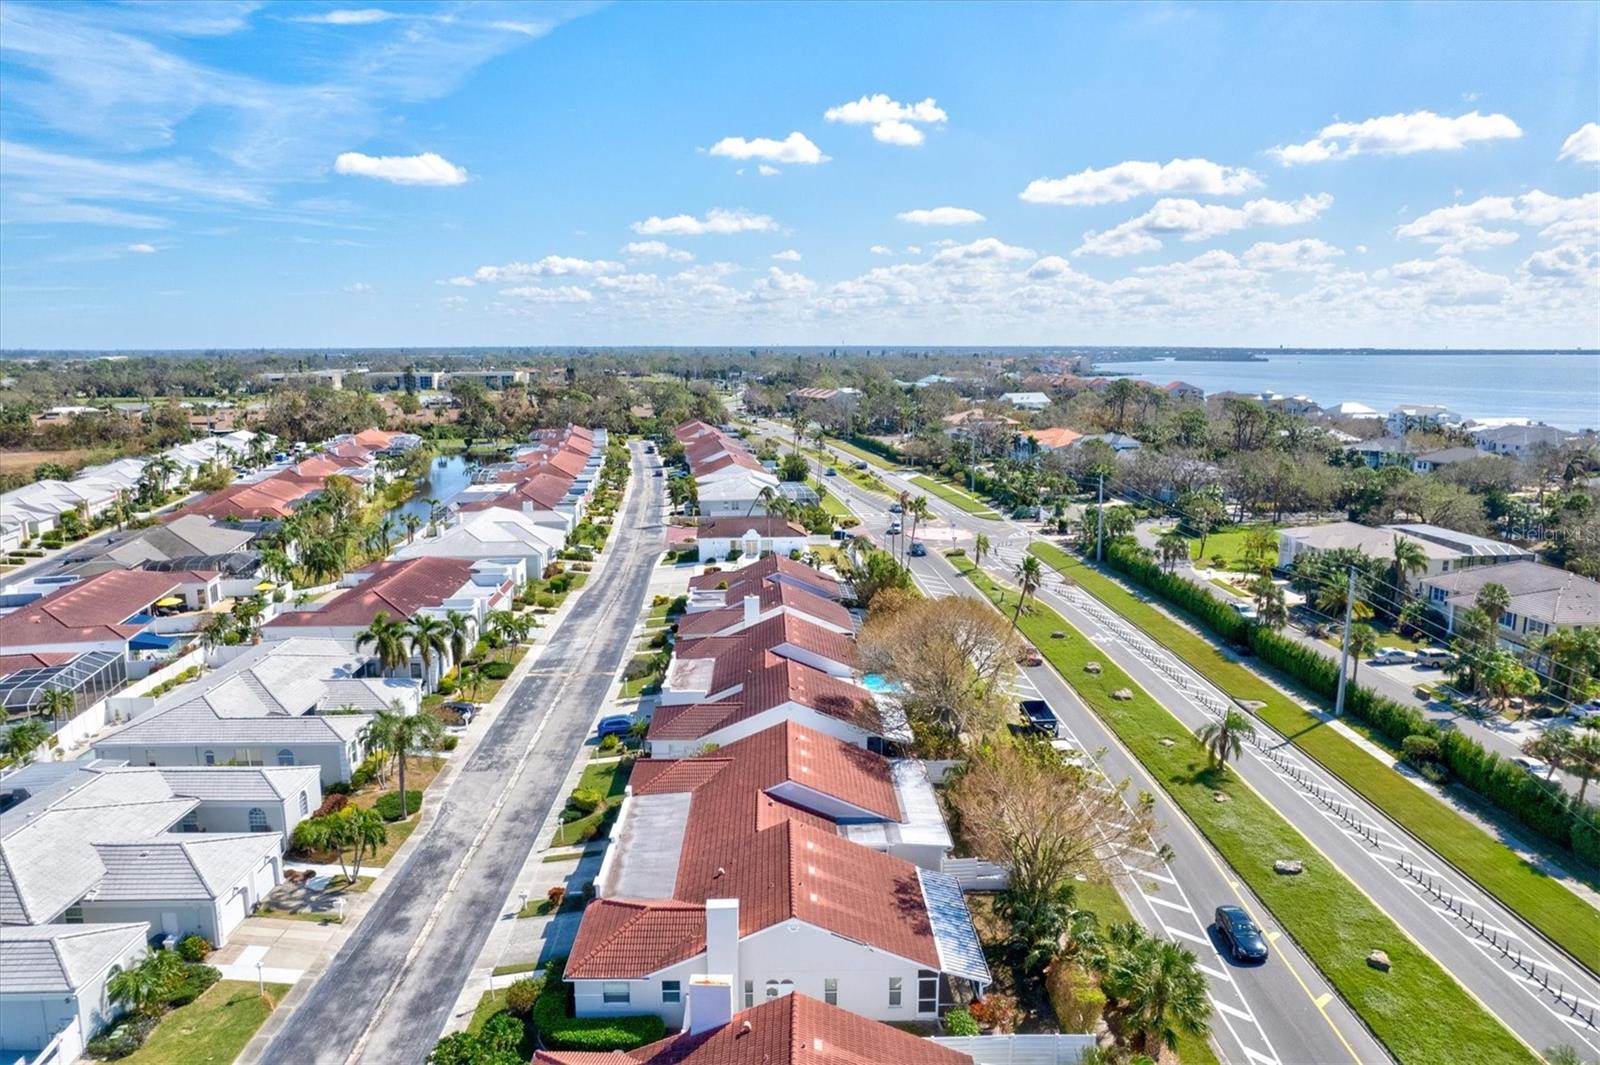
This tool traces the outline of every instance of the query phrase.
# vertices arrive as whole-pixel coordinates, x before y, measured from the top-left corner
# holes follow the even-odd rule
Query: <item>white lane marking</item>
[[[1140,893],[1147,902],[1194,916],[1193,910],[1187,905],[1173,902],[1148,893]]]

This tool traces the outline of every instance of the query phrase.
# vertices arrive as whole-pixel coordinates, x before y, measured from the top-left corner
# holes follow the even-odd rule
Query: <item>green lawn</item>
[[[963,511],[978,517],[998,521],[1000,515],[965,492],[955,487],[922,475],[917,475],[910,478],[911,483],[956,506]]]
[[[827,485],[823,482],[834,478],[814,479],[812,484],[818,489],[821,496],[821,505],[827,513],[836,517],[853,517],[852,513],[834,493],[827,490]]]
[[[1193,821],[1399,1062],[1420,1064],[1454,1060],[1463,1046],[1472,1046],[1476,1062],[1533,1062],[1535,1056],[1471,997],[1423,950],[1260,796],[1231,773],[1217,775],[1181,723],[1052,609],[1040,604],[1022,620],[1021,629]],[[950,561],[1008,615],[1015,598],[962,557]],[[1297,877],[1280,877],[1271,870],[1274,859],[1288,855],[1301,859],[1305,872]],[[1394,962],[1391,972],[1380,973],[1364,964],[1368,951],[1383,948]],[[1125,702],[1111,698],[1112,691],[1128,687],[1135,697]],[[1083,667],[1091,658],[1102,663],[1100,674],[1085,673]],[[1049,638],[1058,629],[1075,637],[1064,641]],[[1160,745],[1162,736],[1180,740],[1171,748]],[[1228,802],[1215,802],[1215,793],[1226,794]]]
[[[496,977],[522,975],[539,971],[541,967],[537,962],[524,962],[497,966],[492,969],[492,975]]]
[[[855,458],[863,460],[878,468],[892,471],[900,468],[898,464],[891,462],[876,454],[834,437],[828,437],[828,445]]]
[[[664,672],[657,671],[649,673],[631,680],[625,680],[622,684],[619,697],[623,699],[632,699],[640,697],[646,688],[659,684],[664,679]],[[643,655],[636,655],[635,660],[649,656]]]
[[[1478,884],[1592,969],[1600,969],[1600,943],[1594,910],[1565,887],[1534,867],[1438,798],[1422,790],[1337,731],[1328,727],[1252,670],[1232,660],[1209,639],[1181,625],[1155,607],[1141,601],[1118,582],[1052,545],[1033,543],[1028,550],[1085,589],[1193,667],[1234,699],[1263,702],[1257,715]]]
[[[1253,528],[1264,527],[1260,524],[1232,526],[1212,533],[1205,538],[1204,557],[1200,554],[1201,541],[1197,538],[1191,540],[1191,559],[1210,565],[1214,556],[1221,555],[1227,559],[1227,569],[1242,572],[1250,572],[1253,566],[1245,560],[1245,536]],[[1266,560],[1275,564],[1277,556],[1275,547]],[[1275,531],[1277,527],[1268,523],[1263,526]]]
[[[142,1048],[123,1060],[130,1065],[228,1065],[235,1059],[269,1015],[275,1002],[291,988],[285,984],[266,984],[267,1001],[262,1000],[256,982],[223,980],[215,984],[191,1004],[176,1009],[164,1016]]]

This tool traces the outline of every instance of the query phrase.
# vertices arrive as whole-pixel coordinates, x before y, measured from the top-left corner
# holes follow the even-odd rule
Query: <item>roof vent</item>
[[[724,867],[719,866],[715,872],[714,879],[719,878],[725,875],[726,871]]]
[[[741,1024],[740,1029],[740,1036],[750,1033],[753,1029],[752,1023],[748,1020],[744,1020]]]

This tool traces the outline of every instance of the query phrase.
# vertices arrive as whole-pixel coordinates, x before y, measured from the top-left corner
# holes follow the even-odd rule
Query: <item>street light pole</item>
[[[1104,475],[1102,471],[1099,476],[1095,557],[1097,562],[1102,560],[1104,501]]]
[[[1356,570],[1353,565],[1349,570],[1339,673],[1336,701],[1334,711],[1335,717],[1343,715],[1348,668],[1353,610],[1356,586]]]

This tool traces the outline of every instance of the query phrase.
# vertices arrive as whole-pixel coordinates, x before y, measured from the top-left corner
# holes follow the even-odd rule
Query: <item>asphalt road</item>
[[[1244,1065],[1287,1063],[1386,1062],[1389,1056],[1293,943],[1278,932],[1272,917],[1139,764],[1051,667],[1023,669],[1017,686],[1020,697],[1044,697],[1062,722],[1062,736],[1082,753],[1100,752],[1096,762],[1110,781],[1131,780],[1130,794],[1145,790],[1155,795],[1157,816],[1166,829],[1161,840],[1172,848],[1173,860],[1149,873],[1141,871],[1118,886],[1139,921],[1200,956],[1214,1009],[1211,1020],[1214,1041],[1223,1060]],[[1273,956],[1262,966],[1239,965],[1226,956],[1211,924],[1211,912],[1220,904],[1242,904],[1270,936]],[[927,594],[980,596],[935,549],[926,556],[907,560],[919,585]],[[856,512],[875,539],[882,541],[888,498],[866,491],[840,476],[823,479],[829,490]],[[998,541],[994,522],[981,522]]]
[[[1357,682],[1396,702],[1413,708],[1440,727],[1459,731],[1476,740],[1487,749],[1509,759],[1520,756],[1522,738],[1537,729],[1576,724],[1571,717],[1550,718],[1537,723],[1530,722],[1520,733],[1498,716],[1490,715],[1481,720],[1460,712],[1443,703],[1417,698],[1413,689],[1420,684],[1437,685],[1445,676],[1441,670],[1400,664],[1381,666],[1363,662],[1358,671]],[[1339,658],[1338,650],[1292,624],[1281,631],[1301,645],[1331,659]],[[1237,601],[1222,589],[1196,574],[1191,563],[1179,563],[1179,570],[1201,588],[1219,599],[1231,602]],[[1576,795],[1581,782],[1569,773],[1558,771],[1552,776],[1569,792]],[[1149,526],[1140,526],[1138,537],[1147,547],[1153,543]]]
[[[1495,902],[1347,788],[1295,753],[1292,747],[1257,720],[1265,750],[1247,748],[1237,771],[1334,864],[1509,1028],[1533,1047],[1574,1044],[1589,1058],[1600,1054],[1600,1033],[1585,1017],[1600,1019],[1600,982],[1548,945],[1514,913]],[[1081,590],[1051,578],[1041,596],[1191,729],[1200,727],[1227,699],[1204,679]],[[929,494],[929,504],[943,526],[967,535],[986,533],[996,548],[984,567],[1005,578],[1031,534],[1013,522],[977,519]],[[1075,701],[1057,709],[1085,740],[1096,734],[1099,719]],[[1267,981],[1268,1000],[1255,1005],[1256,1017],[1290,1011],[1291,1004]],[[887,517],[883,498],[859,494],[878,518],[865,524],[880,539]],[[929,557],[914,560],[917,573],[937,572],[944,561],[931,543]],[[1297,1051],[1301,1044],[1292,1038],[1287,1044],[1273,1040],[1287,1060],[1305,1060]],[[834,491],[850,497],[861,490],[841,483]],[[894,487],[912,487],[895,474],[886,477]],[[1202,908],[1225,900],[1206,896]],[[830,489],[844,478],[827,478]],[[1510,944],[1510,958],[1497,944]]]
[[[542,648],[534,666],[449,787],[420,846],[398,870],[372,910],[310,990],[293,1003],[260,1060],[275,1065],[369,1062],[393,1065],[423,1062],[442,1032],[451,1009],[551,808],[561,799],[558,790],[623,659],[662,543],[663,495],[638,447],[634,444],[631,488],[616,521],[607,561]]]

